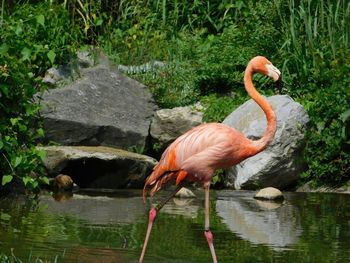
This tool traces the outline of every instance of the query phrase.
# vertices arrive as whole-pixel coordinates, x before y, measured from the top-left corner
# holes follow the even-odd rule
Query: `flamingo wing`
[[[216,169],[232,166],[238,159],[238,152],[241,147],[240,143],[247,143],[247,139],[239,132],[223,124],[211,123],[197,126],[176,139],[164,152],[159,162],[154,168],[152,173],[146,180],[144,188],[144,198],[146,197],[148,188],[152,187],[151,195],[158,191],[162,186],[174,178],[178,184],[185,179],[189,179],[193,181],[208,182]]]

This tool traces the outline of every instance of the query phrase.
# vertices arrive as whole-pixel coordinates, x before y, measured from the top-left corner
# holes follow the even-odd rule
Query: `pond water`
[[[143,204],[140,191],[118,191],[111,193],[100,193],[96,194],[84,192],[77,193],[72,196],[44,195],[35,200],[22,197],[14,199],[0,199],[0,252],[10,255],[12,249],[15,256],[25,262],[34,262],[38,257],[44,262],[115,262],[137,262],[143,243],[147,219],[147,213],[150,203]],[[281,204],[261,202],[253,199],[254,192],[244,191],[212,191],[211,210],[211,222],[218,262],[350,262],[350,195],[305,193],[285,193],[285,200]],[[203,202],[203,193],[198,190],[196,199],[173,199],[161,211],[155,223],[144,262],[211,262],[211,256],[203,232],[204,217]]]

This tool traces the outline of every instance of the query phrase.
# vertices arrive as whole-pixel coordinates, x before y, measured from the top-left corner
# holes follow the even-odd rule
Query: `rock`
[[[100,147],[84,146],[48,146],[39,148],[45,150],[47,154],[44,160],[44,164],[50,177],[61,173],[69,175],[78,186],[82,188],[101,188],[108,189],[131,188],[139,188],[143,187],[145,178],[149,175],[156,162],[153,158],[147,156],[129,152],[120,149],[98,146]]]
[[[296,192],[318,192],[333,193],[337,193],[350,194],[350,186],[345,185],[343,186],[338,187],[326,186],[328,185],[318,186],[314,185],[314,182],[310,181],[308,182],[296,189]]]
[[[195,194],[190,190],[184,187],[182,188],[177,192],[175,196],[181,198],[194,198],[195,196]]]
[[[74,184],[72,179],[70,176],[62,174],[58,174],[50,183],[51,183],[53,188],[58,190],[59,191],[68,191],[73,189],[73,184]]]
[[[44,107],[41,111],[45,133],[44,144],[53,141],[63,145],[96,145],[112,146],[125,149],[132,147],[139,149],[144,149],[147,141],[151,119],[156,109],[152,96],[148,89],[140,83],[121,74],[119,71],[110,69],[107,65],[101,64],[92,68],[82,69],[81,74],[81,78],[70,84],[62,88],[49,90],[42,94],[42,103]]]
[[[92,67],[95,63],[93,52],[92,48],[91,50],[82,51],[78,51],[76,55],[76,59],[72,59],[68,64],[50,68],[46,71],[45,75],[42,81],[44,83],[52,85],[56,85],[62,82],[67,82],[75,78],[79,77],[80,71],[84,68]],[[101,63],[101,58],[100,61]]]
[[[77,53],[77,62],[79,69],[91,67],[96,63],[94,56],[94,52],[93,47],[92,49],[84,50],[78,50]]]
[[[304,146],[304,137],[309,119],[305,109],[298,103],[292,100],[289,96],[283,95],[276,95],[266,99],[271,103],[277,117],[277,129],[274,140],[264,151],[254,156],[247,159],[234,167],[227,169],[226,177],[224,183],[225,187],[233,187],[237,189],[255,189],[270,186],[283,189],[296,184],[300,172],[304,167],[300,159],[301,152]],[[249,100],[228,116],[224,121],[224,123],[242,132],[249,138],[254,140],[260,138],[265,130],[266,126],[266,119],[264,113],[253,100]]]
[[[72,73],[71,72],[70,68],[66,66],[59,66],[61,67],[55,68],[53,67],[48,69],[45,74],[45,75],[42,81],[47,84],[55,85],[61,81],[68,80]]]
[[[254,197],[254,198],[264,200],[273,200],[282,199],[284,198],[282,192],[278,189],[272,187],[268,187],[260,190],[258,192]]]
[[[178,137],[186,132],[192,128],[202,123],[203,112],[201,112],[202,106],[198,104],[197,105],[182,107],[178,107],[171,109],[163,109],[156,111],[152,120],[150,131],[153,140],[153,144],[157,146],[160,153],[172,142]]]

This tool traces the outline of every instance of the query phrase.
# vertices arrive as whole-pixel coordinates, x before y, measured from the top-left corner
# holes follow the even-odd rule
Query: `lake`
[[[24,262],[64,262],[104,262],[137,262],[142,248],[150,204],[150,200],[144,206],[141,190],[120,190],[111,192],[82,191],[71,195],[40,195],[36,200],[23,197],[0,199],[0,251],[7,255],[13,254]],[[214,235],[214,243],[219,262],[350,262],[350,195],[325,193],[284,193],[286,199],[281,203],[265,202],[254,200],[254,191],[211,191],[211,228]],[[203,234],[204,218],[204,193],[198,190],[196,199],[184,199],[174,198],[161,210],[155,223],[144,262],[211,262],[211,256]],[[163,192],[151,201],[155,202],[167,193]]]

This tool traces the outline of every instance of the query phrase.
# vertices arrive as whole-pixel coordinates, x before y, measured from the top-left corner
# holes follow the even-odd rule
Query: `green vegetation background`
[[[259,54],[267,57],[282,70],[285,84],[284,92],[303,105],[309,114],[311,122],[303,155],[308,168],[301,176],[300,182],[313,181],[320,184],[342,185],[350,182],[350,48],[349,44],[350,22],[350,3],[345,0],[298,0],[224,1],[144,0],[63,0],[40,1],[30,0],[1,0],[0,20],[0,173],[3,185],[16,178],[24,182],[28,188],[36,188],[42,183],[47,183],[41,160],[46,154],[35,149],[36,142],[43,134],[38,115],[38,99],[34,99],[36,93],[47,88],[40,82],[47,68],[73,61],[77,50],[86,48],[90,45],[97,46],[117,64],[137,65],[156,60],[166,62],[166,67],[144,74],[132,75],[149,87],[160,107],[166,108],[192,104],[200,100],[206,107],[205,121],[220,121],[235,108],[247,99],[242,82],[244,68],[251,57]],[[266,78],[258,77],[254,80],[264,95],[271,95],[276,92]]]

